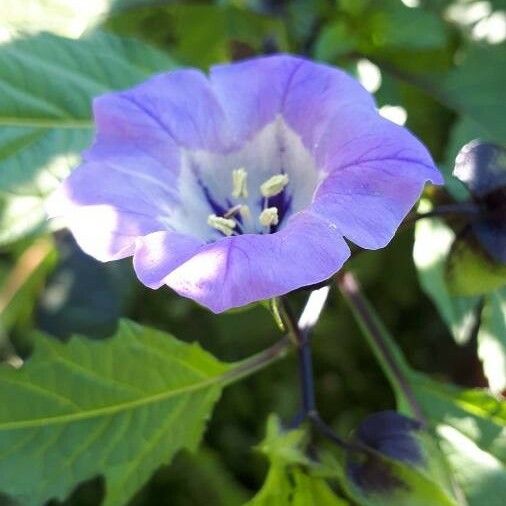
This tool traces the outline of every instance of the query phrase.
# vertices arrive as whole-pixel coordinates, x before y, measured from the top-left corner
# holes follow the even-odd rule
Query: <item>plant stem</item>
[[[287,299],[280,299],[280,305],[281,315],[288,331],[297,345],[297,350],[299,366],[299,378],[301,393],[302,415],[304,419],[310,412],[315,411],[315,400],[313,371],[312,360],[309,336],[309,329],[303,330],[300,328],[289,305]]]
[[[368,302],[362,294],[359,284],[352,273],[347,272],[337,277],[337,283],[342,294],[350,306],[370,345],[400,398],[405,402],[410,413],[419,420],[424,422],[423,414],[407,377],[407,366],[404,362],[404,358],[397,355],[395,350],[391,346],[385,330],[370,307]]]
[[[224,375],[224,384],[231,384],[251,375],[286,356],[292,346],[290,339],[286,336],[285,336],[273,345],[266,349],[237,363]]]
[[[355,449],[353,444],[349,443],[337,435],[330,426],[325,423],[322,419],[317,411],[313,411],[308,414],[309,419],[313,425],[318,431],[323,436],[338,446],[345,449],[350,450]]]
[[[404,221],[402,225],[404,226],[412,224],[421,219],[429,218],[433,217],[453,215],[454,216],[478,216],[481,211],[478,205],[473,202],[464,202],[458,203],[440,205],[427,212],[421,213],[414,212],[409,214]]]

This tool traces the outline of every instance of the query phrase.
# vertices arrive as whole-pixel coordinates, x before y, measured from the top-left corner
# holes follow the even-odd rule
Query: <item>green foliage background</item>
[[[128,87],[155,72],[183,65],[207,69],[211,64],[277,51],[293,52],[342,67],[360,77],[366,59],[381,72],[381,83],[375,94],[379,106],[402,106],[407,113],[407,126],[426,143],[448,180],[447,190],[430,190],[428,197],[433,203],[466,198],[465,190],[451,175],[454,157],[462,145],[476,137],[503,145],[506,139],[506,52],[503,44],[484,32],[487,22],[506,8],[501,0],[488,2],[485,10],[470,0],[422,0],[412,9],[399,0],[189,1],[137,0],[2,0],[0,11],[0,153],[0,355],[5,363],[15,364],[29,356],[36,344],[46,340],[39,331],[65,342],[75,333],[100,341],[114,333],[122,317],[163,330],[186,342],[198,341],[203,348],[224,362],[236,362],[272,344],[280,336],[269,313],[260,306],[216,316],[164,289],[153,292],[136,281],[129,260],[101,265],[79,251],[63,229],[51,234],[43,212],[44,199],[75,164],[92,137],[90,98],[107,90]],[[446,293],[443,264],[449,248],[431,263],[423,264],[424,249],[442,241],[437,226],[451,234],[449,225],[439,222],[417,227],[418,273],[413,260],[414,230],[404,229],[384,251],[360,253],[348,266],[355,271],[377,311],[391,331],[411,366],[436,379],[466,387],[486,387],[493,375],[496,395],[506,384],[506,334],[504,320],[504,272],[487,293],[460,294]],[[289,421],[298,407],[296,363],[292,356],[223,391],[198,452],[181,451],[170,465],[162,466],[133,498],[131,505],[239,505],[251,498],[266,478],[267,462],[252,448],[263,438],[265,422],[272,411]],[[367,414],[396,406],[393,392],[340,295],[333,290],[328,307],[314,332],[314,354],[318,403],[323,417],[341,434],[347,435]],[[104,492],[104,479],[88,477],[64,502],[69,505],[98,505]],[[1,396],[2,402],[16,404],[16,394]],[[484,327],[474,316],[484,307]],[[304,292],[294,295],[295,304],[302,304]],[[191,437],[179,447],[195,447]],[[471,272],[456,262],[464,277]],[[472,284],[480,286],[480,269]]]

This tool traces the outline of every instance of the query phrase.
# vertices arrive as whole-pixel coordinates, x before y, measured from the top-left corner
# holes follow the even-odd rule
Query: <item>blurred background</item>
[[[280,336],[269,313],[261,306],[217,316],[163,288],[155,292],[143,287],[134,277],[130,259],[103,265],[82,253],[64,230],[49,231],[43,210],[44,199],[76,163],[80,151],[91,141],[91,131],[60,132],[51,111],[45,117],[37,103],[11,91],[14,80],[44,97],[46,92],[24,72],[26,61],[15,56],[20,43],[30,50],[34,68],[43,60],[42,49],[57,39],[38,38],[40,32],[50,32],[53,36],[92,41],[108,35],[140,41],[155,48],[146,60],[141,54],[137,61],[148,73],[178,65],[207,69],[211,64],[276,52],[290,52],[346,68],[375,96],[382,115],[411,129],[427,146],[448,178],[448,189],[428,191],[432,201],[443,202],[465,197],[465,189],[450,176],[455,156],[461,146],[475,137],[501,144],[506,140],[504,85],[506,81],[505,47],[506,23],[505,1],[435,0],[237,0],[233,1],[93,0],[4,0],[0,1],[0,187],[0,357],[18,367],[31,352],[37,329],[63,340],[76,333],[98,340],[113,334],[119,318],[124,317],[171,332],[180,339],[199,342],[219,358],[232,362],[269,346]],[[267,415],[273,411],[290,420],[298,404],[296,363],[290,357],[225,392],[208,427],[204,444],[197,454],[181,453],[169,467],[160,469],[133,501],[132,505],[234,505],[249,497],[262,484],[267,464],[252,448],[262,437]],[[383,251],[362,253],[348,264],[364,285],[365,292],[399,343],[412,366],[435,377],[467,387],[486,387],[491,376],[485,372],[478,333],[482,299],[468,313],[465,328],[456,333],[446,313],[423,292],[413,258],[414,228],[407,228]],[[340,296],[334,289],[328,307],[314,333],[314,354],[318,403],[324,418],[341,434],[347,434],[366,414],[395,406],[392,392]],[[65,505],[98,505],[104,486],[98,478],[79,487]],[[70,69],[94,65],[91,56],[80,58],[69,51],[66,55]],[[73,114],[74,121],[89,121],[89,100]],[[82,84],[74,89],[53,91],[61,97],[65,93],[82,100]],[[23,121],[35,109],[39,117],[37,132]],[[494,369],[496,390],[502,390],[501,372]],[[132,83],[118,80],[108,87],[126,87]],[[304,292],[294,295],[294,305],[303,303]],[[99,85],[90,94],[103,92]]]

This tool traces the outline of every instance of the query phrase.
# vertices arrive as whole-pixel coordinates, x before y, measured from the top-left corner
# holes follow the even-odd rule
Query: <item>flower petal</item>
[[[166,228],[162,223],[163,207],[175,202],[174,190],[167,183],[163,183],[163,168],[159,167],[152,159],[144,157],[121,158],[85,163],[78,167],[51,196],[48,200],[46,209],[50,217],[64,217],[67,225],[84,251],[102,261],[113,260],[133,254],[136,238]],[[157,169],[160,173],[160,177],[155,176]]]
[[[166,276],[165,282],[181,295],[191,298],[214,311],[218,312],[287,293],[295,289],[322,281],[328,278],[338,270],[349,256],[350,251],[342,236],[333,224],[320,217],[304,212],[293,215],[284,228],[275,234],[256,235],[249,234],[224,238],[199,250],[194,256]]]
[[[107,134],[117,135],[120,131],[114,123],[109,124],[103,116],[107,116],[111,101],[114,101],[117,109],[124,110],[124,115],[135,114],[135,121],[141,122],[153,129],[157,129],[180,147],[214,150],[225,147],[228,137],[228,131],[224,113],[212,90],[208,79],[201,71],[193,70],[181,70],[160,74],[129,90],[109,95],[105,104],[97,103],[97,121],[99,130]],[[131,127],[127,116],[126,131]],[[144,146],[143,136],[139,137]]]
[[[278,55],[269,57],[254,59],[230,65],[222,65],[213,67],[210,72],[211,83],[232,126],[232,131],[240,141],[246,139],[281,114],[287,124],[300,135],[306,147],[312,148],[326,127],[327,122],[349,105],[374,110],[374,101],[370,94],[344,71],[297,57],[285,55]]]
[[[200,71],[184,70],[159,75],[128,91],[107,94],[94,101],[94,113],[97,126],[97,134],[94,144],[84,155],[85,162],[77,168],[49,200],[47,210],[51,217],[64,216],[81,247],[89,254],[104,262],[133,254],[137,237],[167,228],[167,222],[180,198],[178,185],[182,148],[201,148],[212,149],[223,148],[226,138],[225,118],[205,76]],[[106,218],[100,219],[100,209]]]
[[[367,117],[357,118],[357,124],[352,126],[342,135],[335,131],[324,141],[328,146],[326,156],[326,164],[330,173],[317,189],[312,206],[313,211],[325,217],[336,225],[343,235],[359,246],[370,249],[382,248],[390,241],[401,222],[420,196],[426,180],[439,184],[443,182],[442,176],[436,168],[429,154],[420,142],[405,129],[379,117],[367,113]]]
[[[138,240],[134,258],[134,269],[140,281],[150,288],[156,289],[160,287],[164,284],[164,280],[168,274],[197,253],[204,243],[198,239],[191,236],[172,232],[161,231],[143,237]]]

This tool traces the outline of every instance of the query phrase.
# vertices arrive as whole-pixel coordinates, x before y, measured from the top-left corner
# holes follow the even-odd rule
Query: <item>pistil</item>
[[[235,198],[248,198],[247,181],[247,173],[244,168],[240,168],[232,171],[232,196]]]

